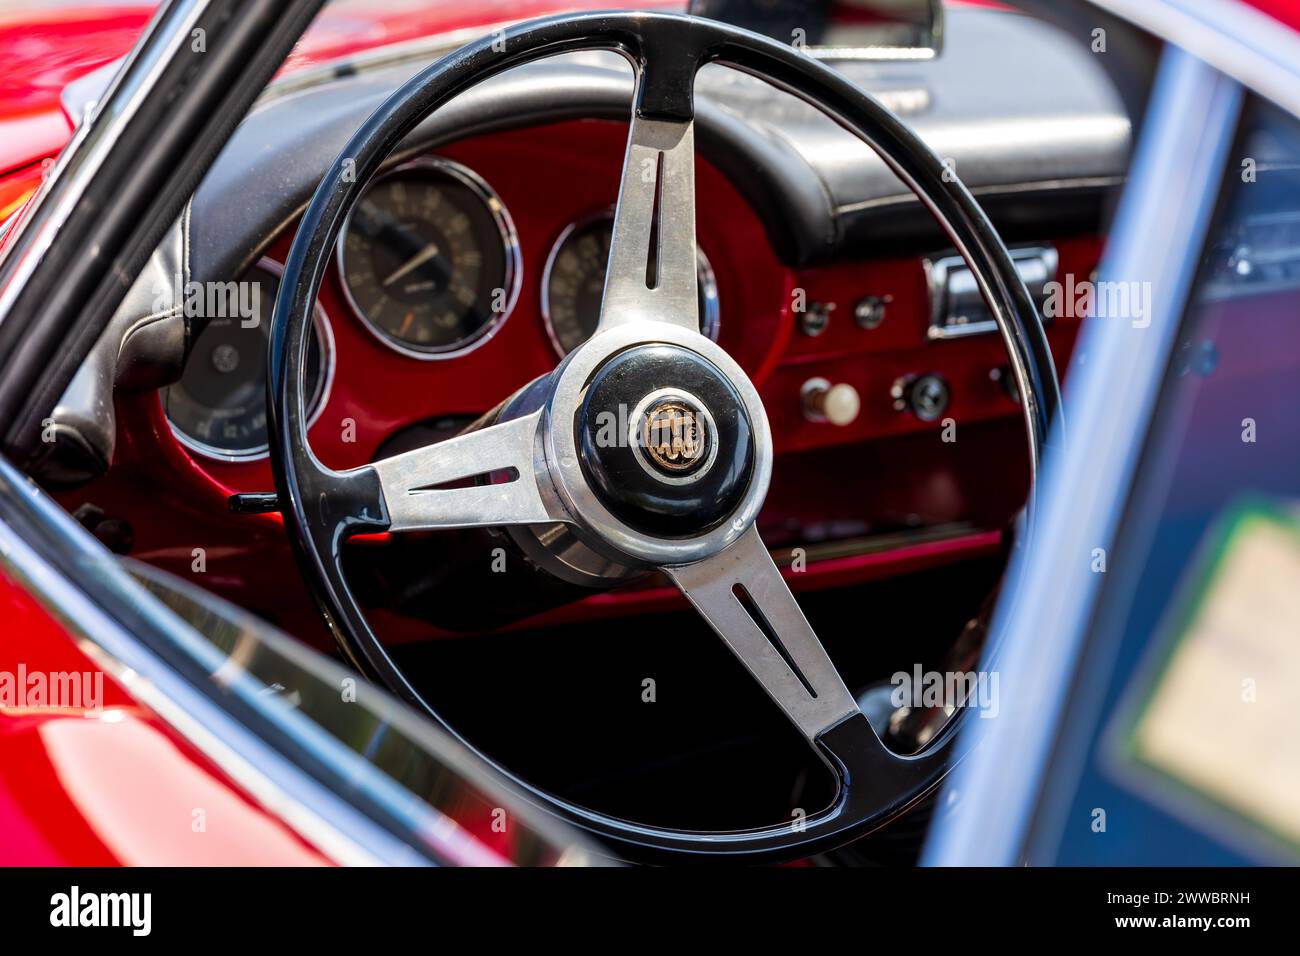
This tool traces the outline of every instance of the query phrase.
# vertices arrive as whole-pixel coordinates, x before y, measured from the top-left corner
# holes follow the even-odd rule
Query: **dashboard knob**
[[[812,422],[827,422],[836,426],[847,426],[857,419],[861,405],[859,393],[852,385],[845,383],[833,385],[824,378],[813,378],[805,382],[801,390],[805,417]]]
[[[885,317],[887,306],[892,300],[892,295],[878,296],[870,295],[861,299],[856,306],[854,312],[855,321],[859,327],[865,330],[874,330],[881,325]]]
[[[938,420],[948,408],[951,396],[948,382],[940,375],[932,373],[918,376],[912,375],[902,377],[895,381],[890,391],[896,411],[909,412],[921,421],[930,422]]]

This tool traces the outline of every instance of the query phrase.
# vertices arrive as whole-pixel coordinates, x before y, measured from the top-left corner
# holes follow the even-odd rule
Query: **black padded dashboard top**
[[[831,63],[899,114],[953,167],[1009,242],[1098,231],[1107,192],[1124,178],[1131,123],[1102,66],[1083,44],[1025,15],[973,8],[949,9],[944,51],[933,60]],[[757,211],[779,256],[790,265],[939,248],[946,242],[922,205],[864,145],[812,107],[749,76],[716,65],[699,72],[696,100],[697,147],[728,177]],[[226,279],[250,264],[301,212],[331,161],[370,112],[437,53],[427,51],[365,70],[344,64],[317,83],[273,90],[239,127],[193,197],[189,226],[189,271],[195,280]],[[426,120],[394,155],[394,161],[482,133],[581,118],[627,119],[632,88],[631,67],[612,53],[566,55],[485,81]]]

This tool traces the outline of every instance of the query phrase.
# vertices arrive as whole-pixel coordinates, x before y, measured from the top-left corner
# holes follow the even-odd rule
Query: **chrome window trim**
[[[189,0],[188,4],[176,3],[159,7],[141,35],[149,40],[141,40],[123,60],[121,68],[114,73],[103,94],[90,108],[90,118],[99,119],[114,90],[127,83],[134,83],[123,108],[114,116],[98,122],[81,122],[27,205],[27,213],[14,229],[14,234],[0,253],[0,262],[7,260],[22,243],[22,237],[29,227],[38,231],[10,281],[0,292],[0,325],[7,319],[19,291],[26,286],[37,264],[48,250],[71,214],[84,198],[86,188],[99,171],[110,152],[115,149],[124,126],[139,110],[146,97],[152,93],[174,49],[189,41],[191,30],[209,5],[208,0]],[[54,183],[66,179],[70,181],[69,190],[60,203],[45,216],[40,215]],[[131,69],[138,61],[141,73]],[[173,7],[181,11],[172,17]]]
[[[1300,115],[1300,32],[1240,0],[1087,0],[1092,4],[1129,22],[1169,44],[1183,49],[1247,88],[1296,115]]]
[[[1166,368],[1176,345],[1177,334],[1220,188],[1241,105],[1241,86],[1188,52],[1172,46],[1164,52],[1145,125],[1099,275],[1105,281],[1150,280],[1153,291],[1149,326],[1108,319],[1085,321],[1075,356],[1062,416],[1069,422],[1068,436],[1044,463],[1039,519],[1027,547],[1014,557],[987,644],[1001,647],[1000,682],[1007,689],[997,720],[971,722],[966,731],[980,756],[959,766],[951,778],[921,861],[930,865],[1014,865],[1020,863],[1043,777],[1098,597],[1100,577],[1091,571],[1092,549],[1113,545]]]
[[[230,674],[220,666],[224,658],[191,627],[144,588],[72,518],[0,456],[0,571],[12,578],[74,634],[79,647],[141,702],[208,758],[277,819],[333,861],[347,865],[425,865],[478,860],[477,849],[467,846],[465,831],[455,820],[424,802],[296,712],[261,710],[259,716],[297,731],[293,744],[309,750],[373,806],[373,813],[323,782],[205,693],[117,617],[82,581],[94,581],[151,623],[179,651],[211,673]],[[562,862],[579,865],[597,859],[593,847],[574,836]],[[24,537],[17,527],[26,522],[49,532],[44,544]],[[524,798],[503,793],[504,806],[524,807]],[[78,569],[75,579],[66,570],[69,560]]]
[[[71,630],[83,651],[253,797],[264,808],[326,856],[343,865],[414,864],[422,862],[419,855],[317,783],[188,684],[141,645],[113,618],[4,522],[0,520],[0,567]],[[175,615],[141,588],[132,598],[161,618]],[[8,484],[25,481],[0,457],[0,471]],[[178,618],[169,627],[185,627]],[[31,485],[33,499],[41,494]]]

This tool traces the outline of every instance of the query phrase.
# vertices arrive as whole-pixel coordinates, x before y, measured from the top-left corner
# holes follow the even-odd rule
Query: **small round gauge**
[[[501,201],[476,174],[462,166],[443,160],[424,160],[403,166],[376,179],[350,213],[338,245],[339,268],[347,300],[362,322],[387,345],[408,356],[429,360],[459,353],[485,340],[507,316],[517,295],[520,276],[518,244],[515,230]]]
[[[563,231],[550,252],[542,280],[541,299],[542,313],[548,334],[558,353],[564,357],[592,336],[598,323],[613,229],[613,213],[607,212],[593,218],[573,223]],[[699,304],[702,332],[716,341],[719,328],[719,307],[716,281],[712,270],[702,250],[697,249]]]
[[[266,401],[267,356],[270,321],[282,269],[278,263],[265,259],[241,276],[235,316],[213,316],[194,343],[180,379],[161,391],[166,418],[179,441],[190,449],[210,458],[228,461],[247,461],[265,456],[268,452]],[[310,420],[314,420],[324,405],[333,371],[332,335],[323,312],[317,307],[314,329],[308,347],[305,392]]]

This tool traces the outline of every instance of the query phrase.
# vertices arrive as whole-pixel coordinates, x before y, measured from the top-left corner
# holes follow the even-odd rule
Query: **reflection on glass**
[[[364,763],[340,768],[335,789],[345,793],[365,788],[367,767],[379,771],[412,794],[413,805],[389,807],[411,820],[413,835],[445,862],[458,864],[579,865],[594,862],[589,849],[570,830],[516,796],[504,800],[502,787],[464,748],[364,679],[240,610],[180,580],[139,562],[128,562],[129,569],[141,584],[206,638],[225,658],[210,678],[228,693],[245,692],[251,677],[261,700],[309,722],[296,721],[299,737],[310,746],[312,734],[322,732],[364,759]],[[446,817],[434,822],[413,803],[416,799]]]
[[[1096,725],[1076,724],[1072,733],[1088,733],[1082,775],[1060,774],[1052,786],[1071,789],[1062,819],[1072,821],[1041,848],[1046,857],[1064,865],[1214,865],[1300,859],[1300,822],[1291,781],[1300,780],[1300,750],[1293,741],[1294,687],[1284,675],[1300,672],[1300,605],[1294,568],[1300,567],[1300,414],[1300,165],[1300,122],[1256,100],[1245,108],[1239,141],[1228,155],[1219,207],[1115,546],[1110,556],[1084,674]],[[1105,837],[1090,826],[1096,808],[1106,808]],[[1251,701],[1249,694],[1287,694],[1287,703]],[[1266,754],[1267,765],[1246,765],[1249,754]],[[1267,726],[1287,713],[1286,727]]]

